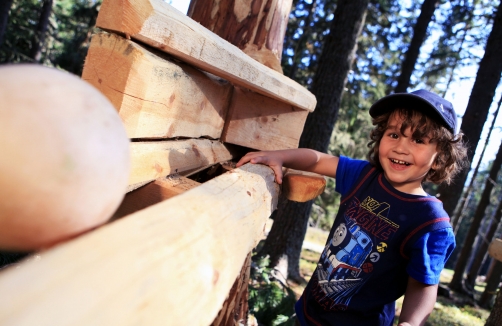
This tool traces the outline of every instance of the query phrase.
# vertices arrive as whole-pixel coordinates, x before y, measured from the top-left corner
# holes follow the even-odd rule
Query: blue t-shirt
[[[370,167],[369,162],[341,157],[337,167],[336,186],[335,190],[343,196],[339,211],[317,268],[304,293],[295,306],[298,317],[303,325],[391,325],[394,318],[394,301],[405,292],[408,275],[424,284],[438,284],[440,273],[455,246],[454,236],[441,203],[434,196],[419,196],[401,193],[392,187],[378,170]]]
[[[446,262],[455,248],[455,237],[452,228],[444,228],[427,233],[420,237],[413,246],[413,250],[417,251],[410,257],[410,264],[407,269],[408,274],[416,280],[426,284],[439,284],[440,273],[443,269]],[[370,163],[366,161],[352,159],[341,156],[338,163],[335,190],[343,196],[349,192],[355,185],[362,170]],[[442,249],[439,253],[437,248]],[[430,262],[425,265],[424,262]]]

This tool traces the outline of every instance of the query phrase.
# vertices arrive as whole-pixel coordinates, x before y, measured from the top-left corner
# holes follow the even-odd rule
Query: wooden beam
[[[495,259],[502,262],[502,239],[496,239],[498,238],[494,239],[493,239],[489,246],[488,251],[489,255]]]
[[[161,52],[154,53],[142,46],[114,34],[100,33],[93,36],[83,70],[82,78],[96,87],[110,100],[121,116],[130,138],[166,138],[183,137],[198,138],[204,136],[216,139],[221,136],[232,88],[229,83],[211,76],[183,63],[176,63],[165,54]]]
[[[287,199],[297,202],[306,202],[315,198],[324,192],[326,184],[326,180],[323,176],[313,173],[290,169],[287,168],[283,178],[282,193]]]
[[[186,172],[215,164],[232,159],[232,155],[228,149],[221,142],[204,139],[187,139],[189,140],[134,142],[131,143],[131,172],[128,185],[133,188],[137,184],[142,184],[172,174]]]
[[[260,150],[272,150],[294,148],[298,147],[299,141],[308,113],[309,112],[271,98],[243,89],[236,87],[234,90],[227,119],[222,137],[222,141],[247,147]]]
[[[178,175],[171,175],[164,178],[160,178],[146,185],[126,194],[123,200],[112,219],[116,219],[133,213],[173,197],[193,188],[201,184],[200,183],[185,177]]]
[[[313,111],[316,103],[315,96],[299,84],[277,72],[257,62],[237,48],[192,20],[161,0],[108,0],[103,2],[97,20],[97,26],[103,29],[121,33],[133,39],[138,40],[158,49],[171,54],[181,60],[225,79],[233,83],[309,111]]]
[[[63,325],[209,325],[215,318],[241,269],[247,255],[263,235],[265,222],[276,206],[279,189],[274,182],[274,172],[266,166],[248,164],[211,180],[180,195],[113,222],[73,240],[38,254],[36,258],[0,272],[0,325],[54,326]]]

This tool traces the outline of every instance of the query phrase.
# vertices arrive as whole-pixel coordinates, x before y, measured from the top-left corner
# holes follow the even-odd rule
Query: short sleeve
[[[416,280],[425,284],[438,284],[441,272],[443,269],[446,262],[455,248],[455,238],[451,228],[447,228],[437,230],[427,233],[417,240],[415,244],[413,245],[410,256],[410,260],[407,267],[407,273]]]
[[[340,156],[337,168],[335,182],[335,190],[343,196],[351,190],[358,179],[362,171],[366,166],[370,164],[368,161],[353,159],[344,156]]]

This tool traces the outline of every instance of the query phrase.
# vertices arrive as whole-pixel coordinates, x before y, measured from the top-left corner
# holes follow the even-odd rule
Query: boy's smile
[[[412,139],[412,131],[409,127],[402,135],[400,129],[403,119],[396,114],[393,114],[389,117],[388,126],[380,142],[379,149],[379,160],[384,172],[386,178],[394,188],[402,192],[411,194],[422,195],[426,194],[421,186],[423,180],[432,167],[437,154],[437,144],[426,137],[419,139]]]

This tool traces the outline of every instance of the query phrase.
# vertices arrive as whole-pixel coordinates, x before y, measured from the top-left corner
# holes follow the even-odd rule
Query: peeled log
[[[281,58],[285,33],[293,0],[192,0],[188,12],[188,16],[229,42],[238,47],[251,57],[269,67],[282,73]]]

